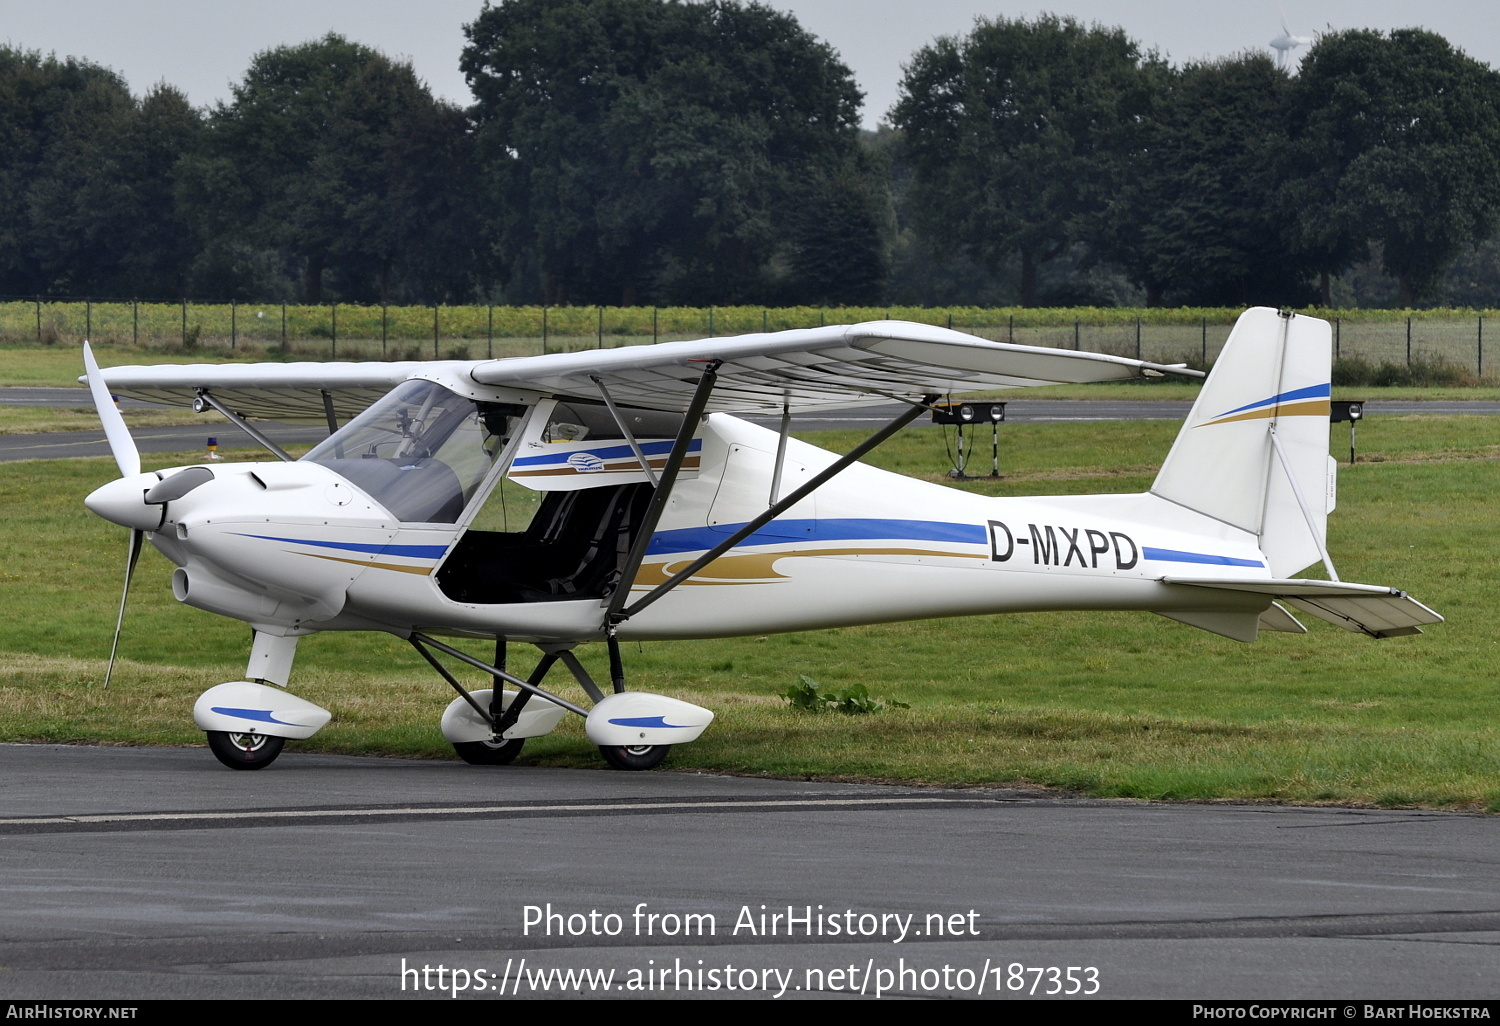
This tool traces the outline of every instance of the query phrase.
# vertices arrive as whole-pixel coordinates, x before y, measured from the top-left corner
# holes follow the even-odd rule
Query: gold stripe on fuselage
[[[845,548],[793,550],[720,556],[682,584],[686,586],[707,586],[770,583],[788,578],[774,569],[775,562],[783,558],[842,556],[903,556],[975,559],[989,559],[987,554],[892,547],[888,548]],[[641,565],[632,588],[655,588],[691,564],[695,556]],[[419,575],[429,575],[437,568],[376,562],[314,553],[294,553],[304,556],[365,567]]]
[[[381,563],[314,553],[295,553],[325,560],[346,563],[364,567],[421,575],[430,575],[436,566],[415,566],[400,564]]]
[[[686,586],[727,585],[766,583],[787,579],[787,575],[779,573],[774,569],[775,562],[783,558],[861,555],[873,556],[890,555],[977,559],[989,559],[987,554],[906,548],[839,548],[835,549],[807,549],[720,556],[682,584]],[[632,588],[654,588],[688,567],[697,556],[692,556],[658,563],[643,564],[638,572]]]

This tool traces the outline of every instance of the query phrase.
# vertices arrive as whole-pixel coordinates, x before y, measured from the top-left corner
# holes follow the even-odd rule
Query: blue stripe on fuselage
[[[794,534],[797,541],[825,542],[870,539],[937,542],[989,545],[987,530],[980,525],[893,519],[779,519],[774,521],[776,534],[759,531],[740,542],[741,546],[773,544],[785,545]],[[690,528],[657,532],[647,550],[647,556],[706,550],[722,542],[726,536],[743,527],[744,523],[719,525],[713,528]]]
[[[551,464],[565,464],[570,457],[579,453],[586,453],[606,460],[615,459],[634,458],[634,451],[625,443],[598,448],[576,449],[534,456],[520,457],[514,460],[513,467],[541,466]],[[669,454],[674,443],[669,440],[656,442],[646,441],[640,443],[642,454],[648,456]],[[702,439],[694,439],[689,446],[689,452],[700,452],[702,448]]]
[[[1263,567],[1266,565],[1261,561],[1211,554],[1197,553],[1143,546],[1141,551],[1143,558],[1148,560],[1249,567]]]
[[[440,558],[447,549],[447,545],[396,545],[376,543],[362,543],[340,542],[247,534],[240,533],[245,537],[348,551],[413,558],[434,559]]]

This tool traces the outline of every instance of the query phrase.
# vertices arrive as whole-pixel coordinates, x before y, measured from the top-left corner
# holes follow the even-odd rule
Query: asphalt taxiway
[[[402,997],[458,997],[846,997],[887,988],[886,997],[1018,997],[1094,987],[1099,997],[1401,999],[1494,997],[1500,962],[1500,818],[1452,813],[1101,801],[1017,790],[938,790],[652,772],[640,774],[308,755],[289,749],[273,767],[247,774],[221,768],[206,750],[0,745],[0,968],[0,997],[11,999]],[[566,985],[566,969],[601,973]]]

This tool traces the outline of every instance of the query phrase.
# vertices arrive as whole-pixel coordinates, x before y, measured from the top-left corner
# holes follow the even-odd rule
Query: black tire
[[[238,770],[250,770],[263,768],[275,760],[281,752],[285,742],[284,738],[251,733],[234,733],[219,731],[207,731],[207,738],[210,749],[218,760],[227,767]]]
[[[455,742],[453,746],[457,754],[467,763],[473,765],[508,765],[519,755],[524,743],[524,737],[500,742],[489,741]]]
[[[600,752],[611,767],[621,770],[646,770],[654,768],[662,763],[669,753],[671,745],[639,745],[635,746],[600,746]]]

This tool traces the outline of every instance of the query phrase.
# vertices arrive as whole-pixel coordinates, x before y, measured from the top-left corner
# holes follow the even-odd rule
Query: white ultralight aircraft
[[[385,631],[409,640],[458,693],[441,718],[442,733],[470,763],[509,763],[527,738],[549,733],[569,711],[586,718],[586,734],[613,767],[643,770],[704,731],[714,714],[684,701],[625,689],[621,640],[723,637],[943,616],[1074,609],[1151,611],[1244,642],[1263,630],[1306,631],[1283,604],[1375,638],[1412,634],[1442,618],[1397,589],[1339,582],[1324,542],[1337,465],[1329,455],[1330,325],[1266,308],[1241,316],[1149,493],[991,499],[901,477],[855,462],[946,393],[1192,372],[1106,355],[997,343],[941,328],[889,321],[525,358],[477,361],[118,367],[102,373],[86,348],[87,378],[122,475],[86,498],[92,512],[132,530],[125,588],[145,537],[175,565],[171,586],[180,602],[250,623],[254,633],[246,679],[209,688],[193,711],[219,760],[241,770],[271,763],[286,740],[311,737],[332,714],[286,691],[299,638],[323,630]],[[111,395],[219,410],[281,457],[277,462],[198,465],[146,473]],[[792,412],[864,405],[876,399],[907,404],[901,415],[842,458],[787,436]],[[327,420],[330,436],[296,461],[262,436],[246,417]],[[573,655],[579,643],[607,643],[612,679],[601,689]],[[593,706],[586,709],[541,686],[558,662],[575,677]],[[526,679],[505,670],[507,642],[533,642],[543,655]],[[432,636],[495,638],[495,662],[486,663]],[[481,669],[495,686],[466,690],[438,655]],[[731,414],[779,412],[779,434]],[[1330,580],[1290,579],[1321,560]]]

